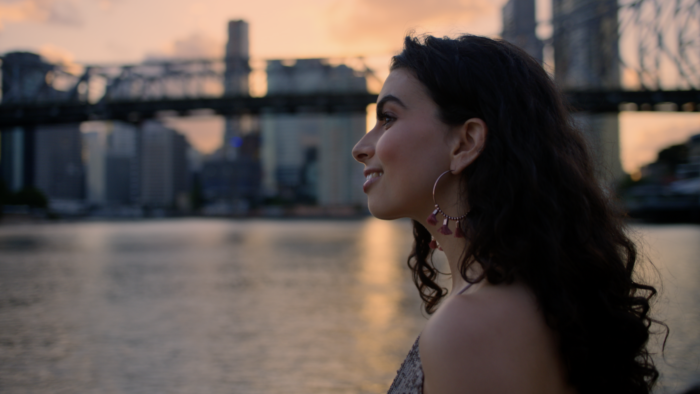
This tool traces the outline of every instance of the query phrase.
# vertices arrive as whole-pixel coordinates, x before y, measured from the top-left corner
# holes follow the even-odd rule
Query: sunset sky
[[[231,0],[0,0],[0,53],[16,50],[37,52],[52,60],[81,63],[128,63],[139,62],[149,57],[216,57],[222,55],[225,42],[227,21],[233,19],[244,19],[250,23],[250,52],[254,59],[365,56],[369,65],[381,76],[385,76],[390,56],[400,49],[402,38],[408,30],[447,36],[464,32],[497,37],[501,29],[500,10],[505,0],[298,0],[294,1],[266,0],[247,1]],[[633,171],[641,165],[652,160],[660,147],[683,141],[691,134],[700,133],[700,114],[660,114],[624,113],[621,117],[622,166],[628,171]],[[220,121],[215,119],[190,119],[170,123],[185,132],[193,145],[204,151],[210,151],[216,147],[221,136]],[[549,12],[546,1],[538,0],[538,19],[547,19]]]

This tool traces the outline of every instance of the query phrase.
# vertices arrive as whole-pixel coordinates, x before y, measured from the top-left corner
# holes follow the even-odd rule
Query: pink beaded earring
[[[458,217],[453,217],[446,214],[444,212],[439,206],[435,197],[436,189],[439,181],[443,176],[452,170],[447,170],[438,177],[435,182],[432,193],[433,201],[435,204],[435,210],[431,213],[427,219],[427,222],[432,225],[437,225],[437,214],[439,213],[444,217],[443,224],[438,230],[439,233],[446,235],[452,234],[452,231],[450,230],[448,225],[450,220],[451,220],[456,222],[455,237],[463,239],[464,235],[460,226],[460,221],[466,217],[468,213]],[[430,243],[430,247],[434,249],[438,248],[437,242],[433,239]]]

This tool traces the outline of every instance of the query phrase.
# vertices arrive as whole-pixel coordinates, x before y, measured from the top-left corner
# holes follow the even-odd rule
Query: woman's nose
[[[366,161],[370,159],[374,154],[374,144],[372,143],[371,132],[364,135],[358,142],[352,150],[352,154],[355,160],[366,165]]]

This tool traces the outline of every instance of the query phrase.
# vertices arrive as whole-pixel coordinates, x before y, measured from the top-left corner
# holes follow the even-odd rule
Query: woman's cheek
[[[377,156],[383,167],[389,166],[393,163],[400,159],[402,148],[401,142],[396,140],[393,135],[385,134],[382,139],[379,140],[376,148],[376,152]],[[384,168],[385,171],[388,168]]]

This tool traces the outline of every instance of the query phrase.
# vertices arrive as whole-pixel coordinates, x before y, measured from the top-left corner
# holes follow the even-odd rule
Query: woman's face
[[[368,197],[369,210],[376,217],[383,219],[392,219],[407,217],[422,221],[433,209],[432,188],[435,181],[442,172],[450,169],[450,149],[448,144],[450,127],[439,120],[437,104],[428,96],[427,90],[408,70],[396,69],[390,73],[378,97],[377,108],[377,124],[354,146],[353,155],[356,160],[364,164],[366,181],[363,188]]]

